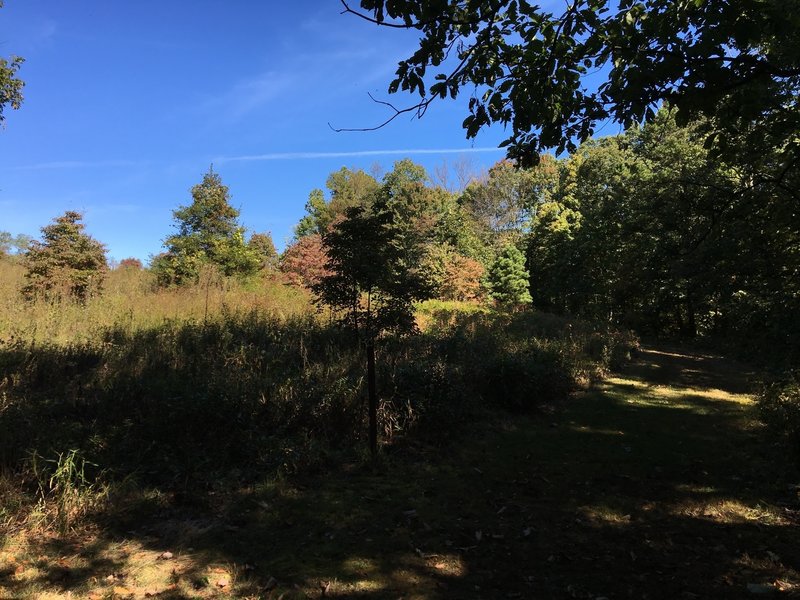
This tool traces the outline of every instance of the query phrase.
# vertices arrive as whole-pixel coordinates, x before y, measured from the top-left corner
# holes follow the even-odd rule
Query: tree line
[[[796,165],[783,161],[780,148],[742,147],[733,160],[709,150],[702,120],[679,126],[675,110],[664,107],[652,122],[617,135],[587,141],[565,157],[543,156],[537,165],[524,169],[505,159],[456,192],[434,183],[423,167],[408,159],[400,160],[381,179],[360,169],[343,168],[329,175],[325,190],[312,190],[292,241],[279,256],[268,233],[246,234],[219,174],[210,169],[191,191],[191,203],[174,210],[175,232],[164,240],[165,252],[152,258],[150,267],[159,286],[178,286],[197,282],[203,267],[212,266],[225,276],[245,278],[265,274],[316,291],[319,298],[327,297],[319,285],[352,269],[360,277],[382,265],[385,272],[372,272],[370,282],[392,277],[393,294],[467,301],[489,300],[509,308],[527,306],[630,328],[645,335],[714,340],[751,352],[778,347],[788,360],[796,356],[800,325],[795,317],[800,306],[800,223],[797,212],[800,177]],[[69,293],[82,300],[100,291],[106,262],[103,246],[84,235],[78,213],[69,212],[44,229],[42,241],[33,241],[24,253],[29,282],[24,291],[28,297],[61,294],[67,280]],[[343,307],[347,302],[339,297],[332,304]]]

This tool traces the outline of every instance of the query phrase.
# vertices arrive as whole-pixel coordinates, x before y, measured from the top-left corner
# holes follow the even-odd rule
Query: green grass
[[[7,538],[0,552],[0,598],[144,597],[147,592],[167,598],[245,597],[280,598],[749,598],[748,583],[796,594],[800,586],[798,534],[798,477],[767,442],[739,366],[714,358],[649,349],[635,365],[539,416],[498,416],[467,426],[446,445],[429,445],[411,440],[388,446],[378,463],[346,454],[330,461],[321,470],[288,477],[273,477],[238,487],[226,481],[197,497],[181,498],[157,490],[137,491],[90,519],[83,530],[62,538],[21,528]]]

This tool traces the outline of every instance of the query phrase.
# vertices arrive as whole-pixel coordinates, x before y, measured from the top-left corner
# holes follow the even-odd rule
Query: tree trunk
[[[377,415],[378,403],[376,387],[375,354],[375,348],[374,339],[371,335],[367,341],[367,368],[368,390],[369,433],[369,440],[370,450],[373,457],[377,455],[378,446],[377,443]]]
[[[687,289],[686,300],[687,319],[686,330],[687,335],[692,339],[696,338],[697,334],[696,312],[693,295],[691,291]]]

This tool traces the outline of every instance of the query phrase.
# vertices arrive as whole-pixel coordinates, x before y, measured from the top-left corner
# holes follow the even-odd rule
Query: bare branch
[[[360,128],[337,128],[332,126],[329,121],[328,125],[334,132],[362,132],[375,131],[384,127],[401,115],[416,112],[416,117],[421,118],[435,97],[427,98],[417,104],[405,108],[399,109],[391,103],[386,101],[376,99],[370,92],[368,94],[371,100],[376,103],[389,107],[394,113],[388,119],[376,126]]]
[[[352,14],[375,25],[399,29],[409,29],[416,28],[416,24],[410,24],[410,25],[388,22],[378,20],[358,11],[352,9],[345,0],[340,0],[342,5],[344,6],[344,10],[339,14]]]
[[[477,17],[471,20],[458,20],[450,18],[444,18],[444,16],[440,15],[427,21],[417,21],[409,24],[403,23],[388,22],[371,17],[350,7],[346,0],[339,0],[345,9],[339,14],[351,14],[366,21],[379,26],[400,29],[418,29],[435,24],[441,24],[453,26],[473,25],[481,19]]]

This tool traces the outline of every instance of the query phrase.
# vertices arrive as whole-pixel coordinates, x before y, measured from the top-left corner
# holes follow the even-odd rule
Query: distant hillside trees
[[[480,278],[492,255],[481,239],[478,226],[469,211],[460,204],[458,196],[439,186],[431,185],[430,177],[423,167],[408,159],[396,161],[380,182],[364,171],[344,168],[331,174],[326,182],[331,197],[327,201],[323,190],[313,190],[306,205],[306,214],[295,229],[296,240],[286,249],[281,262],[281,269],[290,274],[294,282],[308,282],[310,273],[319,272],[319,266],[327,260],[319,251],[321,239],[346,216],[350,208],[364,208],[368,213],[378,206],[392,218],[393,225],[400,233],[396,241],[403,244],[408,260],[425,275],[442,297],[474,298],[480,295]],[[456,272],[457,265],[467,266],[463,273]],[[450,280],[453,274],[458,281]]]
[[[53,223],[42,228],[42,241],[33,241],[24,255],[27,283],[22,290],[24,297],[29,300],[42,299],[53,301],[72,299],[82,302],[101,293],[104,280],[108,270],[105,246],[85,233],[81,214],[74,211],[69,211],[56,218]]]
[[[9,232],[5,231],[0,231],[0,259],[8,256],[12,254],[20,254],[27,250],[33,239],[29,236],[24,234],[13,235]]]
[[[138,258],[131,257],[123,259],[119,262],[118,268],[122,269],[139,270],[143,268],[142,262]]]
[[[262,266],[262,257],[259,249],[245,243],[245,229],[238,224],[239,211],[231,206],[228,187],[223,184],[219,175],[211,168],[203,177],[202,182],[191,189],[192,203],[178,208],[173,213],[177,233],[167,238],[164,243],[167,251],[155,257],[150,263],[160,285],[180,285],[198,281],[202,268],[213,264],[224,276],[245,276],[254,274]]]

